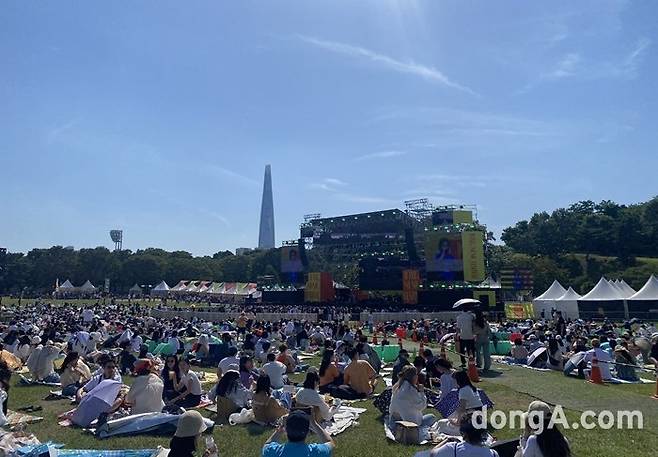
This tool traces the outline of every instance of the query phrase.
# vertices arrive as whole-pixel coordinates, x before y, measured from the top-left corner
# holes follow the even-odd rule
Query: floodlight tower
[[[121,230],[111,230],[110,232],[110,236],[113,242],[114,242],[114,249],[116,251],[121,251],[122,249],[123,231]]]

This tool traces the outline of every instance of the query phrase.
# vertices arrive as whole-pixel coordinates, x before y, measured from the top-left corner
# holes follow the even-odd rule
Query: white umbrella
[[[528,357],[527,364],[528,366],[532,366],[536,359],[541,356],[547,351],[546,347],[541,347],[537,349]]]
[[[467,304],[480,305],[481,305],[481,301],[471,298],[463,298],[465,299],[461,299],[454,303],[453,307],[451,308],[455,309]]]
[[[439,342],[440,344],[444,344],[451,339],[453,339],[456,333],[452,332],[454,333],[449,333],[445,335],[441,338]]]

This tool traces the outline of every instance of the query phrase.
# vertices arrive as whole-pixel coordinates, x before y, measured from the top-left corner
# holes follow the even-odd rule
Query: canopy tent
[[[618,284],[620,288],[630,294],[629,297],[636,293],[636,291],[622,279],[620,280],[619,280]]]
[[[490,276],[489,276],[476,287],[480,288],[497,289],[501,289],[502,287],[500,281],[495,280]]]
[[[533,300],[533,309],[535,317],[540,317],[543,311],[545,317],[550,317],[551,311],[555,306],[555,301],[564,295],[568,291],[555,279],[551,286],[542,294]]]
[[[190,293],[194,293],[199,291],[199,289],[200,281],[190,281],[188,285],[184,290],[184,292]]]
[[[635,317],[649,319],[654,321],[658,319],[658,279],[652,274],[643,287],[637,292],[627,299],[627,305],[629,312],[629,317]]]
[[[97,289],[88,279],[78,290],[82,293],[92,293],[96,291]]]
[[[211,283],[210,281],[200,281],[200,283],[198,287],[198,292],[201,293],[206,293],[208,290]]]
[[[591,291],[578,299],[579,316],[587,318],[594,317],[605,317],[621,319],[626,317],[626,310],[624,304],[624,298],[621,292],[603,276]]]
[[[643,287],[637,292],[628,298],[630,301],[637,300],[643,300],[658,301],[658,279],[652,274]]]
[[[582,297],[571,287],[569,287],[565,294],[556,300],[555,301],[555,309],[561,312],[562,316],[566,319],[570,319],[574,320],[579,318],[578,305],[578,300]]]
[[[154,287],[151,291],[150,294],[154,296],[165,296],[169,293],[170,289],[170,288],[165,281],[162,281]]]
[[[141,295],[143,292],[141,287],[136,283],[134,286],[129,289],[129,295],[134,296]]]
[[[77,288],[67,279],[65,282],[58,287],[57,292],[70,292],[75,290]]]
[[[171,291],[169,292],[183,292],[187,289],[190,282],[189,280],[182,280],[169,290]]]

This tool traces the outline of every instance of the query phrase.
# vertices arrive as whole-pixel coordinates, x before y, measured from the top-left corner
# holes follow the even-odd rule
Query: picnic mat
[[[529,366],[525,364],[516,363],[510,360],[510,358],[506,356],[492,356],[492,360],[495,362],[506,365],[511,366],[519,367],[536,371],[544,371],[542,372],[551,371],[558,371],[556,370],[552,370],[548,368],[538,368]]]
[[[625,380],[617,378],[611,378],[609,379],[604,379],[603,382],[607,384],[654,384],[656,381],[652,380],[641,378],[637,381],[633,381]],[[566,375],[569,377],[579,378],[577,372],[572,372]]]
[[[446,440],[460,442],[464,440],[460,436],[456,436],[451,434],[447,434],[443,432],[445,420],[436,422],[430,426],[423,426],[419,427],[420,445],[434,445],[446,442]],[[394,435],[393,429],[389,426],[390,418],[388,415],[384,420],[384,429],[386,438],[394,442],[397,442]],[[492,435],[488,434],[485,444],[489,446],[495,441]]]
[[[47,386],[56,387],[60,387],[61,385],[59,382],[55,383],[50,383],[42,381],[32,381],[34,380],[28,378],[22,374],[19,374],[19,376],[20,380],[18,385],[21,386],[43,385]]]
[[[38,416],[34,416],[26,413],[10,410],[8,410],[6,415],[7,419],[7,425],[11,427],[16,426],[22,424],[30,424],[42,421],[43,417]]]
[[[343,432],[358,421],[359,415],[367,411],[365,408],[358,408],[341,405],[336,410],[330,422],[323,423],[324,430],[331,436],[335,436]]]
[[[55,400],[68,400],[73,401],[75,400],[75,396],[66,396],[62,394],[62,390],[53,390],[49,391],[49,395],[44,398],[44,400],[50,401]]]
[[[447,394],[442,400],[433,406],[441,413],[444,418],[447,418],[453,414],[457,409],[459,404],[458,391],[456,388]],[[477,392],[482,402],[482,404],[488,408],[492,408],[494,404],[483,390],[477,389]]]

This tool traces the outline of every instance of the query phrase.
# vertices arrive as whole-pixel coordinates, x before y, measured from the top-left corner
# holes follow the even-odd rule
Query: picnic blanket
[[[511,366],[519,367],[536,371],[540,371],[544,372],[549,371],[555,371],[557,370],[552,370],[548,368],[540,368],[528,366],[527,364],[523,364],[514,362],[510,357],[504,356],[492,356],[492,360],[498,363],[506,365]]]
[[[444,418],[447,418],[453,414],[457,409],[459,404],[458,391],[456,388],[447,394],[443,399],[434,405],[434,408],[438,410]],[[477,392],[481,400],[483,405],[488,408],[492,408],[494,404],[483,390],[477,389]]]
[[[421,426],[419,429],[420,442],[417,444],[424,445],[434,445],[451,441],[459,442],[463,441],[462,437],[448,434],[442,432],[441,420],[430,426]],[[394,435],[393,429],[390,424],[390,418],[388,415],[384,421],[384,429],[386,438],[394,442],[397,442]],[[490,445],[494,442],[494,438],[492,435],[488,434],[485,444]]]
[[[365,408],[358,408],[341,405],[335,411],[331,421],[327,421],[321,425],[330,436],[335,436],[343,432],[358,421],[359,415],[367,411]]]
[[[132,415],[108,421],[98,428],[93,428],[87,429],[92,433],[102,439],[114,436],[130,436],[142,434],[151,434],[166,435],[173,434],[176,429],[180,415],[164,413],[144,413],[142,414]],[[208,419],[204,418],[204,422],[210,431],[214,426],[214,422]]]
[[[59,400],[68,400],[73,401],[75,400],[75,396],[66,396],[62,394],[62,390],[51,390],[48,395],[43,399],[48,401]]]
[[[19,384],[17,385],[27,386],[38,385],[42,385],[54,387],[60,387],[61,385],[59,382],[55,383],[51,383],[42,381],[34,380],[28,378],[22,374],[19,374]]]
[[[7,426],[13,427],[22,424],[30,424],[42,421],[44,418],[40,416],[34,416],[26,413],[10,410],[8,410],[6,415],[7,421]]]

